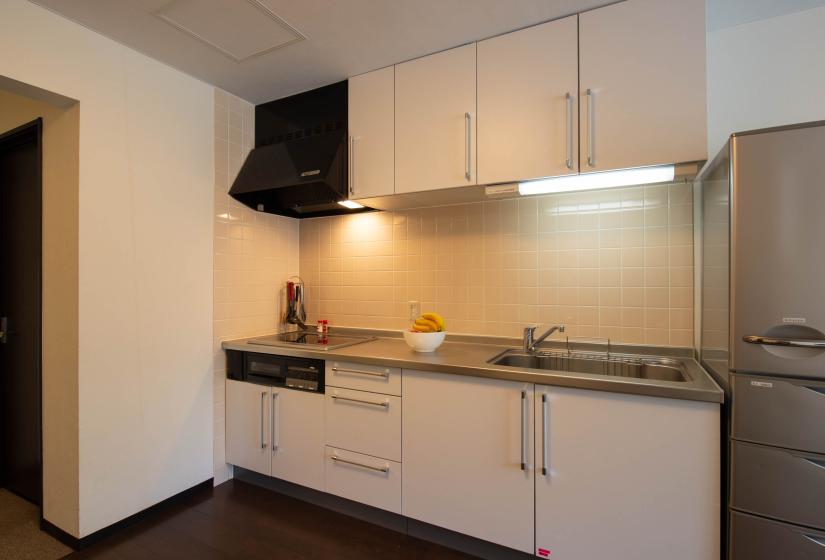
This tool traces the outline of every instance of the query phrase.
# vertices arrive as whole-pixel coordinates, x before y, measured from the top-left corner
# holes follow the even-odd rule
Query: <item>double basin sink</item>
[[[690,378],[682,362],[676,359],[624,354],[552,351],[527,353],[516,350],[507,350],[487,362],[499,366],[538,370],[567,372],[671,382],[688,382]]]

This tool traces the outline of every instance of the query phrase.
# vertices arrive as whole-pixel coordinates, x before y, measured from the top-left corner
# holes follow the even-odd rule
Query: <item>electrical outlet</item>
[[[408,301],[408,313],[410,321],[415,321],[420,315],[420,301]]]

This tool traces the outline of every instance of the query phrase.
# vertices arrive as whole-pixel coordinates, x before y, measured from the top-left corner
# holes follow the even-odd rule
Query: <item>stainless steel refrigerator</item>
[[[727,392],[727,456],[728,548],[731,560],[825,559],[825,121],[735,134],[699,178],[702,203],[702,265],[701,360]]]

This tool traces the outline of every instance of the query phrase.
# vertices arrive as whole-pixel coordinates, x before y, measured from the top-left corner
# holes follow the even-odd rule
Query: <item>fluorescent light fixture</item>
[[[519,194],[524,196],[531,195],[569,192],[620,187],[673,181],[675,174],[675,165],[661,165],[620,170],[579,174],[541,179],[518,183]]]
[[[348,200],[341,200],[343,201],[338,201],[338,204],[349,209],[359,209],[364,208],[364,206],[356,202]]]

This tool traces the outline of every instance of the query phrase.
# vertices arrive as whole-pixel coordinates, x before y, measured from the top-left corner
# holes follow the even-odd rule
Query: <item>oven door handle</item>
[[[825,340],[809,339],[794,339],[753,335],[743,336],[743,341],[750,344],[789,347],[804,348],[821,349],[825,349]]]

